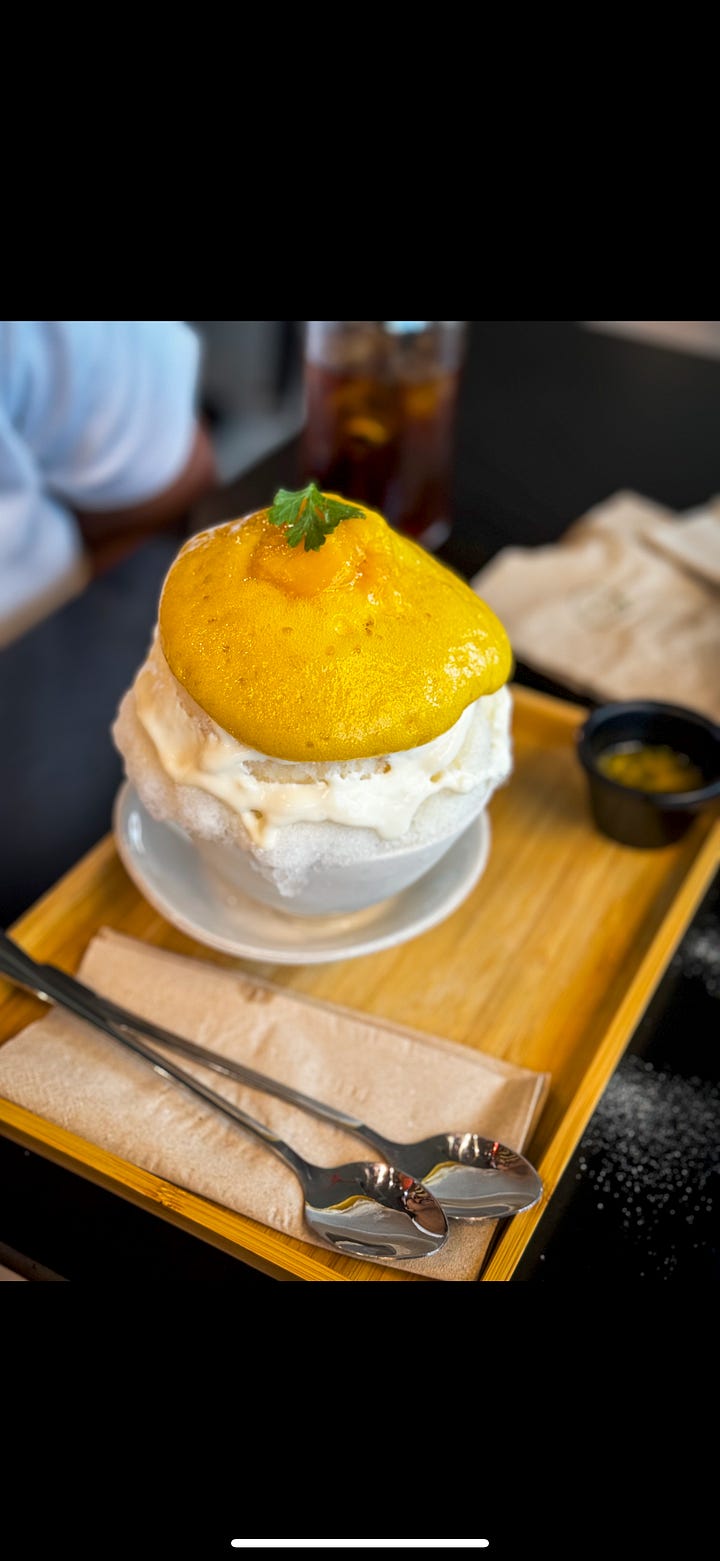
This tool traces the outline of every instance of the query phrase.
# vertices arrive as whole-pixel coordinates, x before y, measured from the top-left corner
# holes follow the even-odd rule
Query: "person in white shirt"
[[[0,321],[0,645],[8,642],[79,590],[90,575],[89,553],[105,539],[156,529],[179,516],[216,481],[212,446],[196,411],[200,353],[199,339],[186,323],[175,321]]]

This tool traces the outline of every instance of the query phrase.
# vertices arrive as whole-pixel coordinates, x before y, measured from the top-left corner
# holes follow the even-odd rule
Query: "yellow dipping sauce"
[[[316,552],[287,544],[285,528],[272,526],[265,510],[199,534],[185,544],[168,573],[160,599],[159,626],[162,649],[173,674],[208,715],[238,741],[265,754],[294,761],[318,761],[360,758],[407,749],[431,741],[450,728],[471,702],[502,687],[511,675],[512,651],[502,624],[466,583],[417,544],[392,530],[379,513],[363,508],[361,517],[342,521]]]
[[[685,755],[666,745],[645,745],[638,742],[626,742],[607,750],[597,758],[597,766],[601,773],[624,785],[648,792],[679,792],[700,789],[706,783],[701,769]]]

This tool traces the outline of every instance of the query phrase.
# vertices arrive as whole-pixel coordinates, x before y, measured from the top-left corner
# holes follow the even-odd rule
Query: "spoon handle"
[[[312,1169],[298,1153],[265,1125],[249,1115],[182,1069],[174,1062],[162,1057],[132,1034],[101,1014],[99,1006],[85,1001],[83,997],[55,980],[54,967],[40,966],[0,930],[0,971],[16,983],[27,988],[43,1000],[51,1000],[102,1031],[119,1044],[149,1064],[161,1077],[172,1079],[258,1139],[290,1165],[306,1187]],[[77,982],[73,985],[83,993],[82,984]]]
[[[5,956],[33,971],[34,978],[52,982],[55,988],[94,1012],[102,1019],[121,1028],[138,1032],[220,1074],[307,1111],[371,1142],[384,1153],[389,1146],[388,1141],[353,1115],[308,1096],[296,1089],[172,1032],[121,1007],[55,966],[39,964],[0,930],[0,958]]]

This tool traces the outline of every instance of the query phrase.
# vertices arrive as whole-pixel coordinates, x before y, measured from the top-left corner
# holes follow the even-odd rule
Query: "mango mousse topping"
[[[504,686],[510,675],[513,654],[500,620],[466,583],[415,543],[392,530],[380,514],[357,505],[360,514],[343,520],[314,552],[288,543],[287,528],[270,523],[267,510],[196,535],[183,547],[164,581],[159,613],[160,644],[174,676],[215,723],[242,744],[270,756],[299,762],[364,758],[408,749],[431,741],[453,726],[469,703]]]

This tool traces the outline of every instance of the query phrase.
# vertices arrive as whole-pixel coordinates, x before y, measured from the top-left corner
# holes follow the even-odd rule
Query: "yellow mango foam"
[[[482,695],[495,692],[509,679],[513,655],[502,624],[466,583],[417,544],[392,530],[380,514],[364,508],[361,517],[343,521],[316,552],[289,546],[284,529],[271,525],[266,510],[199,534],[185,544],[168,573],[160,599],[159,625],[162,650],[175,677],[215,723],[239,742],[266,755],[300,762],[351,759],[397,752],[432,741],[453,726],[467,706]]]

